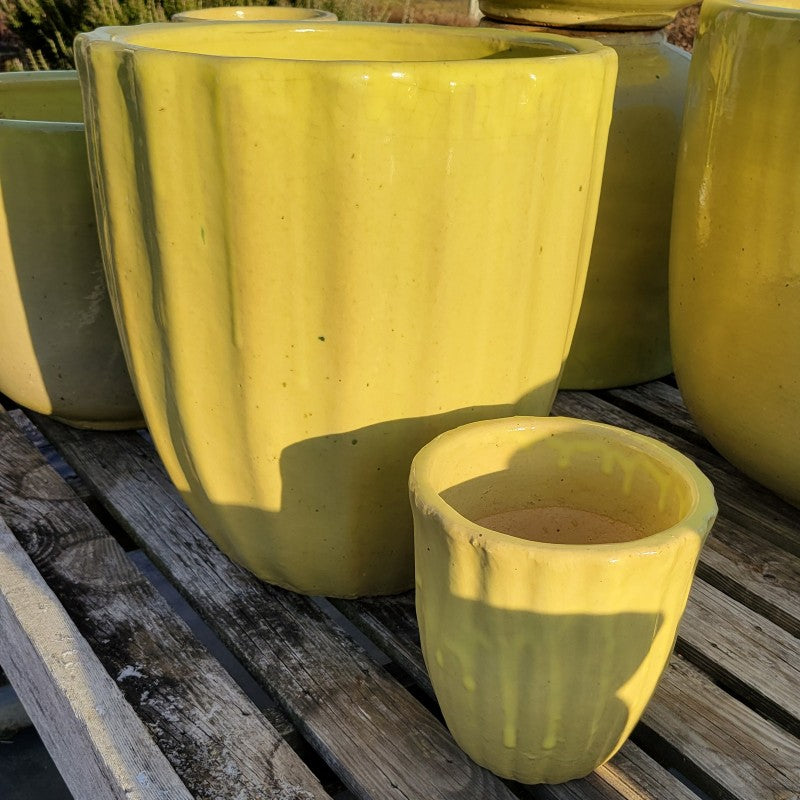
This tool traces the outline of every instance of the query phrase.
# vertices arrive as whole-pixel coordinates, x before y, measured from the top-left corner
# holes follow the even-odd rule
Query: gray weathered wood
[[[195,798],[199,800],[259,800],[266,795],[288,800],[307,800],[327,798],[319,782],[199,642],[117,544],[4,413],[0,416],[0,513],[103,662]]]
[[[680,768],[693,782],[713,796],[746,800],[800,800],[800,742],[729,695],[695,667],[676,654],[672,659],[634,736],[648,747],[670,751]]]
[[[191,800],[191,796],[139,720],[4,522],[0,518],[0,638],[2,642],[4,667],[66,783],[77,800]]]
[[[150,445],[137,434],[106,434],[76,431],[36,415],[35,420],[88,485],[104,500],[114,515],[238,657],[248,666],[356,797],[378,800],[464,800],[514,797],[501,781],[469,760],[438,721],[424,707],[374,663],[308,599],[259,582],[221,554],[195,522],[162,469]]]

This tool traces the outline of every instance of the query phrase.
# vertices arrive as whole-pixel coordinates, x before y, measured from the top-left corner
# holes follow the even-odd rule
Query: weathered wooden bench
[[[740,800],[800,800],[800,512],[742,476],[707,445],[684,410],[677,390],[667,381],[601,393],[561,393],[554,413],[602,420],[655,436],[692,457],[715,483],[721,514],[702,558],[674,656],[635,734],[611,762],[586,779],[551,787],[525,787],[499,780],[470,761],[454,744],[439,715],[419,649],[412,595],[332,603],[306,598],[258,582],[223,556],[198,527],[163,472],[146,434],[82,432],[16,409],[0,415],[0,662],[77,800],[193,798],[231,800],[348,797],[394,800],[551,798],[561,800],[736,798]],[[151,559],[272,698],[275,708],[258,708],[139,569],[133,549]],[[74,471],[52,468],[61,457]],[[343,627],[335,620],[338,612],[351,621]]]

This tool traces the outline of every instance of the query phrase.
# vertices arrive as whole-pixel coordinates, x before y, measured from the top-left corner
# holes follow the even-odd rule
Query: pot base
[[[70,427],[83,430],[112,431],[116,431],[142,429],[147,427],[143,418],[132,419],[128,420],[103,420],[99,421],[93,420],[77,420],[60,417],[56,415],[51,415],[51,418]]]

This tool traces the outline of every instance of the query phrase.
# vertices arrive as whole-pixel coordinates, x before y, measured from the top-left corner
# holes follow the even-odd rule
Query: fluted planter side
[[[555,39],[483,34],[474,30],[344,24],[291,26],[209,24],[101,30],[78,38],[77,55],[84,87],[97,192],[106,226],[105,259],[150,429],[172,477],[205,528],[230,555],[267,580],[304,592],[349,595],[396,592],[412,584],[412,540],[405,485],[412,454],[436,433],[461,422],[510,412],[518,404],[544,413],[550,407],[582,290],[598,194],[615,70],[614,52]],[[510,46],[529,48],[533,58],[498,57]],[[240,58],[224,58],[219,55],[234,45]]]
[[[475,760],[501,776],[528,783],[558,783],[584,776],[613,756],[640,718],[671,653],[701,547],[717,513],[711,486],[691,462],[658,442],[607,426],[561,418],[513,418],[469,425],[442,435],[423,449],[413,462],[410,484],[415,530],[417,609],[423,653],[445,720],[458,743]],[[558,506],[592,511],[632,524],[647,534],[641,540],[612,544],[553,544],[526,540],[482,527],[474,521],[503,510]]]
[[[126,367],[105,285],[92,200],[77,73],[57,72],[0,74],[0,391],[21,405],[76,426],[98,428],[123,428],[144,424]]]
[[[800,86],[792,76],[800,75],[800,5],[796,2],[763,3],[708,0],[704,4],[692,66],[676,184],[670,274],[672,345],[676,376],[688,408],[707,437],[734,464],[796,505],[800,504],[800,335],[800,151],[796,143],[800,122]]]

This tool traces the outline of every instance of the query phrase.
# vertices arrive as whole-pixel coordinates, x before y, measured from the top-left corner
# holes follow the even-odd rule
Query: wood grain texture
[[[634,735],[648,750],[664,748],[674,758],[679,769],[700,787],[713,796],[741,800],[800,800],[800,741],[765,719],[715,685],[701,670],[676,655],[672,659],[651,703]]]
[[[194,797],[201,800],[254,800],[267,796],[290,800],[310,800],[328,798],[318,781],[171,609],[148,580],[134,566],[123,551],[5,414],[0,416],[0,512],[87,639],[168,758]]]
[[[269,690],[301,731],[356,797],[378,800],[491,800],[514,797],[500,780],[473,763],[455,744],[447,731],[425,708],[375,664],[308,599],[262,583],[226,559],[200,529],[164,473],[151,446],[140,435],[78,432],[36,415],[34,420],[92,490],[107,503],[110,510],[234,653],[251,668],[253,675]]]
[[[190,800],[191,796],[66,613],[4,521],[0,518],[0,635],[5,669],[75,800]]]
[[[661,428],[645,422],[633,415],[590,394],[571,392],[558,395],[554,411],[558,413],[614,424],[658,439],[692,458],[713,482],[721,513],[702,552],[698,574],[795,635],[800,632],[800,560],[796,551],[800,542],[800,512],[737,472],[732,466],[700,445],[695,445]]]

